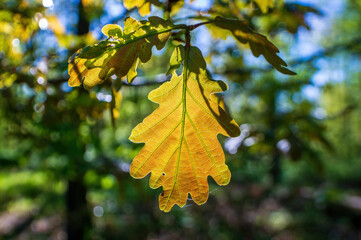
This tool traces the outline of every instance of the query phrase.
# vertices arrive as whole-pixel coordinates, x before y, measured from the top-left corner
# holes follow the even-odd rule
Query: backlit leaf
[[[139,14],[142,16],[148,15],[151,11],[151,4],[158,6],[160,5],[159,1],[157,0],[124,0],[124,7],[129,10],[137,6]]]
[[[272,11],[272,14],[268,14],[263,16],[259,19],[259,24],[263,26],[261,27],[268,32],[276,33],[275,32],[283,31],[285,29],[292,34],[296,34],[301,27],[305,27],[306,29],[310,30],[310,26],[307,20],[307,16],[311,13],[311,14],[315,14],[322,17],[322,13],[318,9],[311,6],[305,6],[301,4],[295,3],[285,3],[282,8],[278,8]],[[279,23],[282,22],[282,24]]]
[[[116,91],[113,87],[112,90],[112,101],[111,103],[113,115],[114,119],[115,119],[119,118],[119,110],[122,99],[122,95],[121,91]]]
[[[149,17],[148,21],[138,21],[129,17],[124,21],[124,32],[120,26],[113,24],[107,25],[103,27],[102,32],[110,38],[94,45],[88,46],[80,50],[69,59],[69,63],[68,70],[70,77],[68,82],[70,86],[80,86],[82,83],[86,90],[102,83],[112,75],[115,74],[119,78],[126,76],[129,83],[137,76],[137,68],[139,60],[144,63],[150,60],[152,53],[152,47],[155,46],[159,50],[163,48],[171,35],[171,30],[175,27],[172,23],[164,20],[158,17]]]
[[[269,8],[273,8],[275,5],[275,0],[254,0],[260,8],[263,13],[267,13]]]
[[[111,87],[112,99],[110,103],[111,119],[113,128],[115,129],[115,119],[119,118],[119,110],[122,99],[122,94],[120,90],[117,91],[115,87]]]
[[[138,8],[138,11],[141,16],[144,16],[150,14],[151,10],[151,5],[156,5],[154,6],[162,7],[162,3],[161,3],[157,0],[124,0],[124,7],[129,10],[135,7]],[[169,1],[171,11],[171,15],[173,15],[179,11],[183,6],[185,1],[181,0],[177,0],[179,1]],[[193,3],[194,0],[189,1]]]
[[[279,53],[279,49],[273,44],[264,36],[252,30],[245,21],[243,21],[232,19],[228,19],[221,17],[217,16],[214,21],[214,25],[222,29],[228,30],[232,32],[233,36],[240,42],[244,44],[249,43],[250,48],[254,56],[258,57],[262,54],[268,62],[273,65],[273,67],[282,73],[292,75],[297,74],[286,68],[287,64],[276,54]]]
[[[61,35],[65,33],[65,28],[61,23],[58,18],[54,15],[50,15],[52,16],[48,16],[47,19],[49,27],[54,33],[56,35]]]
[[[142,178],[151,173],[149,184],[151,188],[163,187],[163,192],[159,197],[160,209],[167,212],[176,204],[182,207],[186,203],[189,193],[196,204],[203,204],[208,200],[209,190],[207,177],[211,176],[219,185],[226,185],[230,180],[231,174],[225,162],[224,154],[221,146],[217,139],[218,134],[235,137],[239,135],[240,130],[237,124],[226,112],[223,105],[219,105],[219,98],[214,94],[226,90],[227,86],[224,82],[212,80],[206,70],[206,63],[199,48],[178,46],[171,57],[171,66],[169,72],[173,75],[170,82],[165,83],[158,88],[149,93],[149,99],[160,106],[141,123],[133,129],[129,140],[138,143],[146,143],[133,161],[130,168],[130,174],[135,178]],[[183,62],[183,72],[179,77],[175,71]]]

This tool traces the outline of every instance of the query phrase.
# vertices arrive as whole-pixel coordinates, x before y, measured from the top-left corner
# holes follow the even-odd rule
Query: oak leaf
[[[254,0],[260,8],[262,12],[263,13],[267,13],[269,8],[273,8],[275,5],[275,0]]]
[[[268,62],[276,69],[280,72],[285,74],[292,75],[297,74],[286,68],[287,66],[286,62],[281,59],[276,53],[279,53],[279,49],[267,39],[267,37],[256,32],[251,29],[248,24],[244,21],[233,19],[229,19],[217,16],[213,22],[214,25],[222,29],[231,31],[234,37],[240,42],[244,44],[248,43],[252,52],[254,56],[258,57],[262,54]]]
[[[124,0],[124,7],[129,10],[135,7],[137,7],[140,15],[143,16],[150,14],[151,10],[151,4],[158,6],[160,6],[160,2],[157,0]]]
[[[144,63],[150,60],[152,53],[152,47],[155,46],[159,50],[163,48],[168,40],[174,27],[174,25],[169,21],[164,20],[158,17],[149,17],[148,21],[138,21],[128,16],[124,23],[124,31],[119,25],[111,24],[103,26],[102,32],[109,38],[94,45],[88,46],[75,53],[69,60],[68,70],[70,77],[67,83],[71,86],[79,86],[82,84],[87,90],[102,83],[107,79],[114,74],[119,78],[126,76],[129,83],[136,77],[139,60]]]
[[[226,185],[230,180],[231,174],[225,162],[225,157],[221,146],[217,139],[218,134],[234,137],[239,135],[240,130],[237,124],[226,112],[224,106],[219,104],[219,98],[214,94],[227,90],[227,86],[224,82],[212,80],[206,69],[206,64],[201,52],[198,48],[177,46],[171,58],[171,66],[169,72],[173,74],[171,80],[149,93],[149,100],[159,104],[158,108],[133,129],[130,140],[136,143],[146,143],[130,165],[130,174],[135,178],[142,178],[151,173],[149,184],[151,188],[163,187],[163,191],[159,197],[160,209],[167,212],[176,204],[182,207],[186,203],[189,193],[196,204],[203,204],[208,200],[209,190],[207,177],[211,176],[219,185]],[[179,77],[175,71],[183,64],[183,72]]]
[[[129,10],[136,7],[137,8],[140,15],[143,16],[150,14],[151,10],[151,5],[162,7],[162,3],[161,3],[157,0],[124,0],[124,7]],[[180,0],[176,1],[170,1],[168,2],[171,12],[170,14],[173,15],[179,11],[183,6],[184,4],[184,0]],[[191,3],[195,0],[190,0]]]

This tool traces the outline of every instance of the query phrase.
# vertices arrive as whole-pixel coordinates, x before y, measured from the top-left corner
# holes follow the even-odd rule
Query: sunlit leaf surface
[[[275,4],[275,0],[254,0],[258,5],[263,13],[267,13],[269,8],[273,8]]]
[[[150,14],[151,10],[151,4],[159,6],[160,4],[158,0],[124,0],[124,7],[128,9],[128,10],[134,8],[134,7],[138,8],[138,11],[141,16],[144,16]]]
[[[145,143],[145,145],[133,161],[130,168],[131,175],[135,178],[142,178],[151,173],[149,184],[151,188],[163,187],[163,191],[159,197],[160,209],[167,212],[176,204],[182,207],[187,202],[188,192],[197,204],[203,204],[208,200],[209,190],[207,177],[211,176],[219,185],[226,185],[230,180],[231,174],[225,162],[224,154],[221,146],[217,139],[218,134],[235,137],[239,135],[240,131],[238,125],[225,111],[224,106],[218,104],[220,99],[213,93],[226,91],[227,86],[224,82],[212,80],[206,70],[206,64],[199,49],[195,47],[186,48],[179,46],[175,50],[171,58],[171,66],[169,72],[173,74],[171,80],[149,94],[149,99],[154,102],[159,103],[159,107],[140,124],[133,129],[130,140],[137,143]],[[183,63],[183,73],[179,76],[174,72]]]
[[[100,84],[114,74],[119,78],[126,76],[129,83],[136,77],[139,60],[144,63],[150,60],[152,53],[152,47],[155,46],[159,50],[163,48],[170,36],[174,25],[170,22],[157,17],[149,17],[148,21],[138,21],[130,17],[124,21],[124,30],[118,25],[112,24],[104,26],[102,32],[109,38],[94,45],[88,46],[80,50],[69,59],[69,63],[68,70],[70,77],[68,82],[70,86],[80,86],[81,84],[88,89]]]

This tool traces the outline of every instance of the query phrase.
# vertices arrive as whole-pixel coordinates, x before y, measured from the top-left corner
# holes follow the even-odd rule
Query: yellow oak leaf
[[[122,98],[122,94],[120,90],[118,91],[115,90],[115,88],[112,88],[112,100],[110,105],[111,105],[112,114],[112,118],[116,119],[119,118],[119,109],[121,104]]]
[[[260,8],[263,13],[267,13],[269,8],[273,8],[275,5],[275,0],[254,0]]]
[[[70,77],[68,81],[69,86],[79,86],[83,84],[84,88],[89,89],[104,82],[107,79],[114,74],[119,78],[126,76],[129,83],[137,76],[137,68],[139,60],[144,63],[150,60],[152,53],[152,47],[155,46],[159,50],[163,48],[171,35],[171,31],[175,26],[169,21],[164,20],[158,17],[149,17],[147,21],[138,21],[128,16],[124,23],[124,32],[120,25],[111,24],[104,26],[102,31],[109,39],[102,41],[97,44],[85,47],[74,54],[69,60],[68,70]]]
[[[217,139],[218,134],[234,137],[240,135],[240,130],[237,124],[226,112],[224,106],[218,104],[220,100],[215,93],[224,92],[228,87],[224,82],[212,80],[206,69],[206,64],[201,52],[198,48],[177,46],[171,58],[171,66],[169,72],[173,74],[171,80],[149,93],[149,100],[159,104],[158,108],[133,129],[130,140],[136,143],[146,143],[130,165],[130,174],[135,178],[142,178],[151,173],[149,184],[151,188],[163,187],[163,191],[159,197],[160,209],[167,212],[176,204],[181,207],[185,205],[189,194],[198,205],[207,202],[209,191],[207,177],[211,176],[218,185],[225,185],[229,183],[231,174],[225,162],[225,157],[221,146]],[[183,72],[179,77],[175,71],[183,62]]]
[[[129,10],[133,8],[138,8],[138,11],[141,16],[149,15],[151,11],[151,5],[162,7],[162,4],[165,5],[157,0],[124,0],[123,2],[125,8]],[[173,15],[179,11],[183,6],[184,5],[184,1],[182,0],[178,0],[180,1],[169,1],[170,6],[171,10],[171,15]],[[195,0],[190,0],[191,3]]]
[[[151,10],[151,4],[158,6],[160,6],[160,2],[157,0],[124,0],[124,7],[129,10],[135,7],[137,7],[140,15],[143,16],[150,14]]]

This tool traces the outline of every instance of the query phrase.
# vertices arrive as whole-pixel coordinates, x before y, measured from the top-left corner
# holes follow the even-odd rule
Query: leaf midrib
[[[175,171],[175,175],[171,191],[167,198],[166,205],[167,206],[171,195],[172,195],[174,188],[177,183],[177,179],[181,154],[182,150],[181,152],[183,142],[185,125],[185,119],[187,111],[186,101],[187,85],[187,81],[189,73],[188,64],[188,62],[190,47],[191,46],[187,45],[185,47],[185,53],[184,66],[183,71],[184,69],[183,76],[182,97],[182,101],[183,107],[181,121],[181,134],[178,146],[179,146],[177,161]]]

